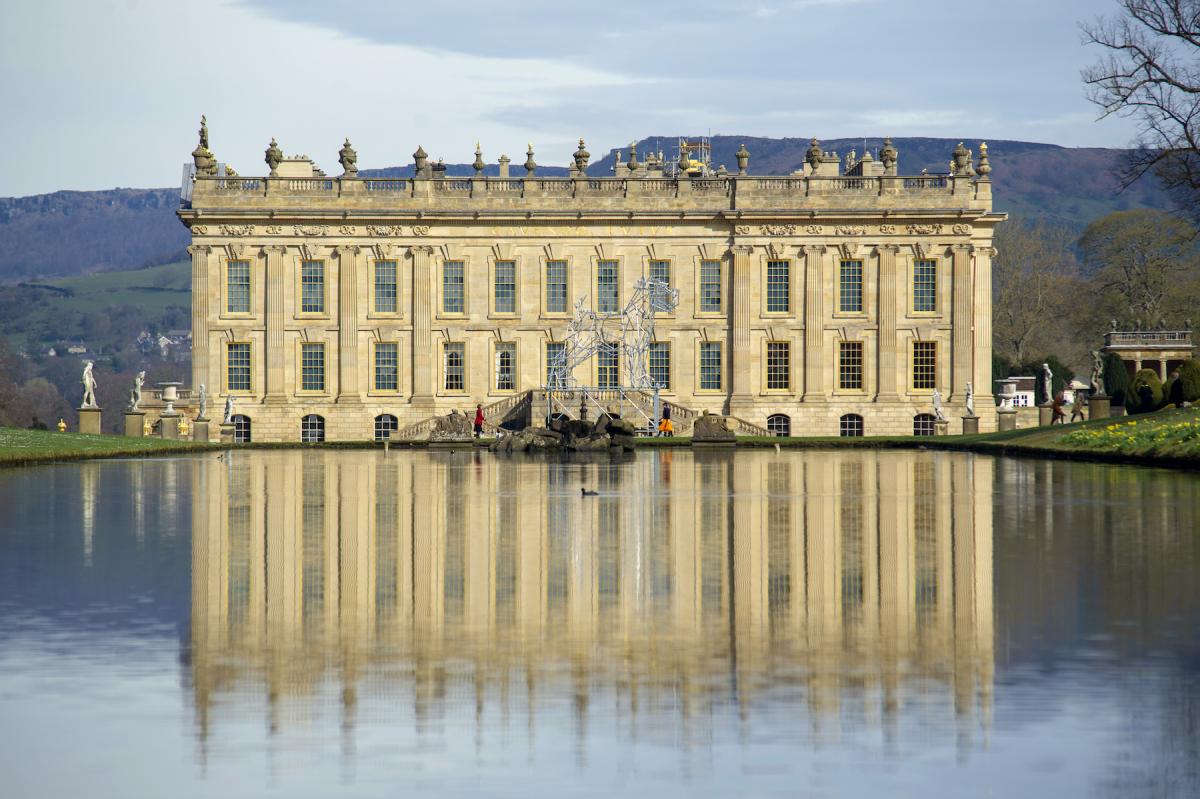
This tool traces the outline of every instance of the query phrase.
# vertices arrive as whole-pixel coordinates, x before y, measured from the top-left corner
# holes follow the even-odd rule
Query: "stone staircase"
[[[529,423],[529,411],[532,401],[532,392],[524,392],[506,397],[483,407],[484,417],[483,432],[488,435],[496,435],[501,429],[501,425],[507,420],[524,415],[524,427]],[[399,429],[390,436],[392,441],[410,441],[419,440],[427,436],[434,428],[439,417],[435,415]],[[474,421],[474,411],[468,408],[466,412],[470,420]]]

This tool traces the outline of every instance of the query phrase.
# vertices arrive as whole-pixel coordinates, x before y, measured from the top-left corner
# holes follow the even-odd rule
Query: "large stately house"
[[[531,146],[520,176],[510,175],[507,156],[491,177],[477,151],[474,177],[450,177],[418,147],[412,178],[360,177],[349,141],[339,152],[343,175],[329,177],[306,156],[285,157],[273,140],[266,152],[267,177],[243,177],[217,163],[203,125],[178,214],[192,234],[193,386],[206,385],[209,398],[233,396],[237,437],[244,441],[357,440],[418,430],[434,416],[483,405],[488,422],[578,413],[588,400],[620,404],[618,410],[648,419],[667,406],[680,433],[703,411],[729,416],[735,431],[806,435],[920,434],[934,431],[935,400],[956,429],[972,388],[977,409],[991,409],[991,263],[994,227],[1006,217],[993,212],[987,148],[954,150],[948,173],[901,176],[890,139],[876,155],[827,153],[814,139],[802,168],[790,176],[753,176],[744,146],[737,152],[737,171],[713,170],[684,144],[678,159],[618,154],[614,175],[591,176],[582,140],[567,176],[539,176]],[[616,320],[642,287],[667,284],[676,298],[652,315],[653,337],[638,350],[602,341],[564,377],[554,372],[582,313]],[[631,351],[649,382],[629,384]],[[994,415],[982,413],[980,430],[995,429]]]

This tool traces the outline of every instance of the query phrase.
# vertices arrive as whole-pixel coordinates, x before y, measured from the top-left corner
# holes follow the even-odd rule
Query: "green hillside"
[[[71,294],[62,298],[59,306],[62,310],[93,311],[116,305],[138,305],[148,313],[160,313],[173,304],[190,307],[190,261],[179,261],[173,263],[141,269],[105,272],[76,276],[47,282],[47,285],[67,290]]]

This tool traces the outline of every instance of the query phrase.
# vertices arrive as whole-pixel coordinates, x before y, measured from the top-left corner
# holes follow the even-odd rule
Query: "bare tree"
[[[1102,118],[1113,114],[1135,118],[1138,126],[1138,140],[1119,172],[1125,187],[1150,172],[1156,175],[1171,194],[1181,212],[1200,222],[1200,0],[1120,0],[1121,13],[1115,18],[1101,18],[1083,27],[1085,43],[1097,45],[1106,51],[1098,63],[1082,73],[1090,100],[1103,110]]]
[[[1040,223],[1033,227],[1013,222],[998,227],[995,240],[998,254],[993,263],[993,331],[996,353],[1017,365],[1050,352],[1061,352],[1063,328],[1069,315],[1077,281],[1077,267],[1072,251],[1072,237],[1067,231]]]
[[[1088,271],[1094,273],[1093,285],[1102,303],[1114,313],[1129,317],[1126,321],[1141,320],[1147,325],[1156,325],[1170,317],[1175,324],[1194,314],[1196,298],[1192,279],[1197,265],[1196,230],[1188,223],[1165,212],[1143,209],[1110,214],[1090,224],[1078,242]]]

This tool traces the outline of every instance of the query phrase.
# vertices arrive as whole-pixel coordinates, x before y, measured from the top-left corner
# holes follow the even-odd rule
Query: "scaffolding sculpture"
[[[580,395],[580,407],[595,406],[600,413],[607,410],[604,401],[615,397],[622,409],[627,401],[651,427],[660,415],[659,385],[651,378],[648,361],[654,339],[654,313],[670,313],[678,306],[679,292],[663,280],[641,277],[634,285],[633,295],[620,311],[608,313],[586,308],[587,297],[578,300],[560,350],[548,363],[546,389],[550,415],[555,415],[555,392]],[[594,386],[579,385],[574,376],[574,369],[601,354],[617,357],[617,383]],[[648,393],[652,396],[653,410],[649,415],[636,400],[636,395],[644,396]],[[570,410],[560,402],[560,408],[570,415]]]

